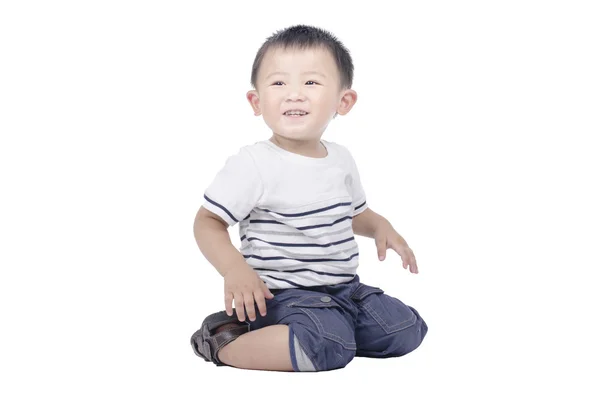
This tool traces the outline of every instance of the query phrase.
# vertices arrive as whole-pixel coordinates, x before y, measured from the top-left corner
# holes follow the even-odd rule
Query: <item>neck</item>
[[[322,158],[327,156],[327,151],[323,144],[322,144],[320,140],[315,140],[303,141],[293,140],[274,135],[270,139],[270,141],[276,144],[276,145],[289,152],[308,157],[318,158]]]

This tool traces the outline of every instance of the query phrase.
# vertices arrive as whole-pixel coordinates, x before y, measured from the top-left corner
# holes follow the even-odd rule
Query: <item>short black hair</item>
[[[256,88],[257,76],[263,59],[268,50],[272,48],[286,48],[302,49],[322,47],[331,53],[337,65],[340,76],[340,83],[342,88],[351,88],[353,79],[353,74],[354,68],[351,56],[347,48],[334,35],[327,31],[313,26],[303,25],[296,25],[282,30],[278,31],[268,38],[258,51],[255,58],[252,69],[251,80],[252,86]]]

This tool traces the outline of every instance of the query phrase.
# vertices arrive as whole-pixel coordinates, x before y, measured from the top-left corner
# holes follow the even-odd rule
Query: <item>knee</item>
[[[413,311],[416,316],[416,321],[412,326],[397,333],[393,339],[390,349],[390,355],[395,356],[403,356],[415,350],[420,346],[428,331],[428,326],[419,314],[413,307],[408,307]]]
[[[312,327],[308,327],[301,324],[292,324],[290,327],[290,349],[292,358],[292,362],[295,371],[326,371],[345,367],[355,356],[356,352],[356,347],[354,340],[350,341],[337,335],[322,333]]]

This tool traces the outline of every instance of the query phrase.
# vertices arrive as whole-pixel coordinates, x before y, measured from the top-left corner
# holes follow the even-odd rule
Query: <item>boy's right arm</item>
[[[225,305],[228,316],[233,314],[232,301],[235,300],[237,316],[239,321],[244,321],[247,313],[250,320],[254,321],[256,317],[254,306],[255,301],[262,316],[266,316],[266,307],[265,298],[270,299],[274,297],[259,276],[246,262],[243,256],[233,245],[227,230],[228,224],[219,217],[201,206],[196,216],[194,223],[194,235],[199,248],[206,258],[224,278],[225,290]]]

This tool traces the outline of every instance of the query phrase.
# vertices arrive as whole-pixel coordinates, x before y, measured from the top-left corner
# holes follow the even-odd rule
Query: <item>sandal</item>
[[[208,362],[212,361],[218,366],[224,366],[225,364],[218,360],[218,353],[222,348],[236,339],[241,335],[249,331],[249,323],[245,322],[238,322],[235,310],[233,316],[228,316],[225,311],[218,312],[210,315],[203,321],[201,328],[192,335],[191,339],[191,343],[194,353]],[[215,334],[214,331],[225,324],[235,324],[238,326],[227,329]]]

